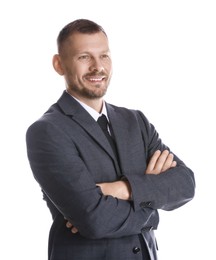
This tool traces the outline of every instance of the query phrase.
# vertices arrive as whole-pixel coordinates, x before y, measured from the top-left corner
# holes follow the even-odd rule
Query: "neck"
[[[74,94],[76,93],[70,93],[70,91],[68,90],[66,90],[68,94],[69,94],[76,99],[90,107],[97,111],[98,113],[102,113],[101,112],[103,108],[103,100],[102,96],[101,98],[88,99],[90,98],[81,97]]]
[[[99,113],[101,113],[103,106],[103,99],[101,98],[97,98],[99,99],[79,99],[79,100],[95,110]]]

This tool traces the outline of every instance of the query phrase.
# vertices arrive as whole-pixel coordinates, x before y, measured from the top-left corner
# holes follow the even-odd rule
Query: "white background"
[[[196,173],[197,186],[195,199],[184,207],[172,212],[161,212],[161,222],[156,234],[159,246],[159,260],[173,260],[216,259],[215,246],[215,222],[216,218],[215,207],[216,190],[215,185],[215,133],[216,129],[215,118],[216,105],[214,91],[216,84],[216,12],[215,1],[183,0],[179,1],[165,0],[104,1],[100,0],[59,1],[49,0],[25,1],[5,0],[0,2],[0,47],[1,135],[1,183],[0,194],[1,204],[0,236],[1,242],[0,259],[40,260],[47,259],[47,246],[48,234],[51,218],[44,202],[38,185],[33,178],[26,156],[25,133],[28,126],[45,112],[48,107],[58,99],[64,89],[64,80],[54,72],[51,63],[52,56],[56,51],[56,38],[60,29],[69,22],[78,18],[92,19],[103,26],[109,36],[114,66],[114,75],[106,99],[110,103],[142,110],[157,129],[164,142]]]

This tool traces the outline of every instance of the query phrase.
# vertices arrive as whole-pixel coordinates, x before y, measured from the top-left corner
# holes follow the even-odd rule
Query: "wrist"
[[[130,200],[131,198],[131,188],[129,182],[126,180],[122,180],[118,181],[118,186],[119,186],[118,190],[119,194],[119,198],[123,199],[124,200]]]

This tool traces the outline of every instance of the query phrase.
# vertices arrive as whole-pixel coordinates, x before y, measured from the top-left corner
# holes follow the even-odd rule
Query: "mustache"
[[[91,72],[93,73],[88,73],[83,76],[86,77],[91,77],[98,76],[105,77],[108,75],[106,73],[102,72]]]

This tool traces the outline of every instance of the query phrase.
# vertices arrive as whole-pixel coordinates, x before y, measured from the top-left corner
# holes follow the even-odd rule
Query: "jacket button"
[[[134,247],[133,249],[133,253],[136,254],[140,252],[140,248],[138,247]]]

